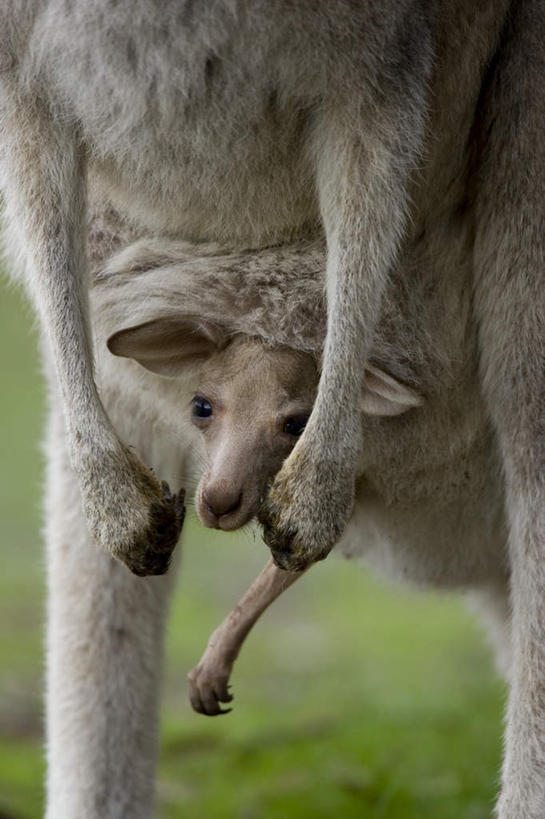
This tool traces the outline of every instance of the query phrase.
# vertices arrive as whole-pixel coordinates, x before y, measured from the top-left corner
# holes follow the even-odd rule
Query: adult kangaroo
[[[0,11],[0,177],[14,271],[24,273],[57,369],[70,460],[78,478],[88,526],[94,537],[138,574],[165,572],[181,526],[180,504],[118,438],[99,399],[93,379],[86,291],[85,214],[89,188],[115,203],[142,231],[241,248],[258,248],[324,232],[327,242],[328,331],[317,399],[307,428],[275,479],[261,515],[277,564],[297,570],[326,555],[341,534],[353,502],[355,466],[365,446],[355,407],[389,275],[395,266],[406,271],[407,288],[416,264],[440,265],[447,277],[452,266],[471,266],[482,390],[497,433],[506,485],[512,571],[514,674],[509,710],[501,819],[536,819],[545,813],[545,727],[537,717],[545,706],[545,533],[544,438],[545,374],[543,364],[545,225],[544,57],[545,9],[541,0],[408,0],[231,2],[207,0],[197,5],[176,0],[110,3],[105,0],[7,0]]]

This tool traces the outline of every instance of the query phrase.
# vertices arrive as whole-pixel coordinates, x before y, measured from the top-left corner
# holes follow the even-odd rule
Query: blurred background
[[[209,718],[193,713],[188,704],[186,674],[197,662],[210,635],[267,560],[267,550],[253,533],[215,536],[200,526],[192,512],[184,533],[182,566],[170,620],[163,702],[161,754],[158,778],[158,819],[283,819],[287,817],[386,817],[396,819],[484,819],[491,815],[499,768],[504,690],[494,673],[489,652],[474,622],[456,598],[385,588],[356,564],[333,558],[315,567],[265,614],[246,643],[233,674],[234,710],[228,716]],[[3,387],[0,391],[0,522],[2,543],[0,577],[0,819],[37,819],[43,815],[43,774],[44,563],[41,539],[41,492],[43,467],[39,442],[44,421],[43,393],[30,312],[16,292],[0,282],[0,354]]]

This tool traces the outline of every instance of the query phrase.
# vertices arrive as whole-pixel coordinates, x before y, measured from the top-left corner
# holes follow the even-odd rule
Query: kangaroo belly
[[[252,103],[233,92],[219,91],[215,106],[198,97],[197,102],[184,104],[170,86],[162,96],[171,98],[163,115],[152,106],[143,121],[125,119],[124,125],[117,120],[104,130],[89,120],[85,109],[78,114],[94,150],[94,170],[109,198],[144,226],[198,242],[213,241],[234,245],[259,246],[289,239],[312,232],[318,221],[318,212],[305,142],[308,125],[306,113],[289,104],[280,110],[272,87],[259,89]],[[129,127],[130,133],[118,132]],[[139,107],[147,109],[143,100]]]
[[[137,9],[126,3],[116,5],[99,0],[90,5],[49,0],[47,12],[35,22],[34,36],[44,43],[43,69],[52,78],[56,103],[76,122],[88,150],[92,175],[109,196],[135,214],[144,226],[181,235],[190,240],[262,244],[305,232],[318,217],[312,181],[311,160],[307,149],[311,112],[321,92],[317,85],[320,74],[309,65],[309,21],[298,30],[263,3],[250,14],[244,4],[178,2],[140,4]],[[298,52],[295,40],[304,39]]]
[[[387,485],[389,481],[387,469],[362,477],[358,483],[353,515],[338,548],[346,557],[361,557],[380,573],[391,579],[426,586],[444,588],[471,587],[493,579],[504,578],[507,572],[507,529],[503,498],[503,485],[494,449],[486,438],[457,461],[449,462],[443,467],[412,474],[409,467],[404,475],[397,474],[396,493],[390,494]]]
[[[177,137],[160,137],[155,132],[140,133],[129,149],[115,164],[98,160],[94,164],[94,174],[102,191],[123,212],[134,218],[143,228],[176,235],[195,242],[215,241],[227,246],[258,247],[315,233],[318,222],[318,214],[309,173],[302,156],[299,134],[292,132],[293,139],[290,145],[286,137],[286,128],[280,137],[263,119],[256,128],[238,129],[236,133],[214,133],[216,123],[204,122],[203,127],[210,125],[206,151],[199,143],[203,130],[181,121]]]

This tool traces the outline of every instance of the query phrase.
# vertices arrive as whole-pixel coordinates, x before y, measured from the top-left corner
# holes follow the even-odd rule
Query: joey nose
[[[236,512],[240,508],[242,501],[242,492],[232,492],[208,490],[203,494],[203,498],[208,508],[216,518]]]

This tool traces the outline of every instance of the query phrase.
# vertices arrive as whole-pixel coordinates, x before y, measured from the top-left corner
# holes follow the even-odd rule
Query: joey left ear
[[[116,356],[132,358],[149,370],[162,375],[177,376],[201,364],[214,353],[218,351],[225,342],[226,334],[223,328],[199,317],[187,316],[173,316],[154,319],[135,326],[125,328],[113,334],[107,341],[108,349]]]
[[[400,415],[415,407],[421,406],[424,402],[423,397],[381,369],[368,364],[365,369],[364,382],[361,397],[361,410],[368,415],[383,416],[393,416]]]

